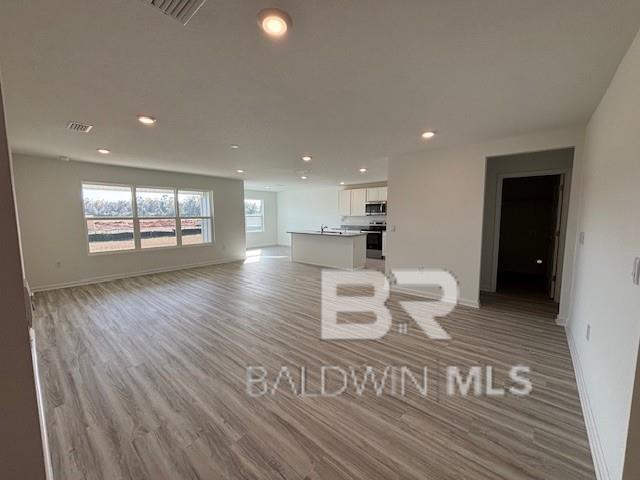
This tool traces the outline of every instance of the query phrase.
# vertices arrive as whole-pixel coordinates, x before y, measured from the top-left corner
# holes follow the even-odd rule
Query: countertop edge
[[[362,233],[363,232],[356,232],[336,233],[330,232],[324,233],[312,231],[288,231],[285,233],[290,234],[315,235],[318,236],[346,238],[362,236],[366,236],[367,234],[366,232]]]

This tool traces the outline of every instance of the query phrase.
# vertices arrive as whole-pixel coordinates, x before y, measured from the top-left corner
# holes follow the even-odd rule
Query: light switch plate
[[[634,261],[634,265],[633,272],[632,276],[634,285],[640,285],[640,257],[636,257]]]
[[[579,235],[579,243],[580,245],[584,245],[585,241],[585,232],[580,232]]]

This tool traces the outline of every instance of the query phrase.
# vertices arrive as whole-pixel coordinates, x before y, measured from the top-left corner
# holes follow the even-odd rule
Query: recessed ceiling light
[[[268,8],[259,12],[258,17],[258,24],[267,35],[274,38],[279,38],[285,35],[292,24],[291,17],[285,12],[279,9],[273,8]]]
[[[238,149],[241,147],[237,144],[231,144],[230,148],[231,147],[233,149]]]
[[[243,169],[239,169],[235,171],[240,174],[244,173],[244,170]]]
[[[304,180],[308,179],[308,177],[304,175],[300,177],[303,181]]]
[[[146,115],[138,115],[137,120],[142,124],[147,126],[151,126],[155,125],[157,121],[154,117]]]
[[[304,155],[303,157],[302,155],[302,160],[306,162],[308,162],[312,160],[312,156],[310,155]]]
[[[270,189],[273,187],[269,186],[265,186],[266,189]]]
[[[111,153],[112,152],[108,149],[104,148],[100,148],[96,150],[101,154],[103,155],[107,155]]]
[[[341,180],[340,185],[345,185],[345,183],[346,182],[342,181]]]
[[[426,131],[421,134],[423,139],[430,139],[434,137],[435,137],[436,133],[435,131]]]
[[[364,173],[368,171],[367,170],[366,168],[360,168],[359,171],[360,173]]]

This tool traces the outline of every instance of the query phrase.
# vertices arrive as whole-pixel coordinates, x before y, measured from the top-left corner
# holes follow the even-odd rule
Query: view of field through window
[[[264,231],[264,202],[260,199],[245,199],[245,217],[246,231],[250,233],[258,233]]]
[[[213,240],[210,198],[209,192],[195,191],[176,191],[172,189],[143,187],[135,187],[135,213],[134,211],[132,190],[131,186],[83,184],[84,211],[86,220],[89,249],[90,253],[96,253],[136,249],[136,235],[141,249],[163,247],[209,243]],[[176,230],[179,223],[180,237]]]

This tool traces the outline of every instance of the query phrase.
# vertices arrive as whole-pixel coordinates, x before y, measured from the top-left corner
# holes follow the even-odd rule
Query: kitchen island
[[[287,233],[291,234],[291,261],[326,267],[348,270],[357,270],[365,267],[366,253],[366,233],[350,231],[292,231]]]

